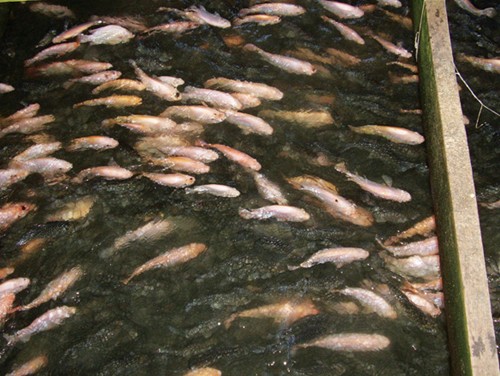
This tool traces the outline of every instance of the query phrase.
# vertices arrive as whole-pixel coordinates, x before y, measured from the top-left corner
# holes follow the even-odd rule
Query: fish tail
[[[29,309],[28,306],[16,306],[18,307],[14,307],[8,311],[8,314],[12,314],[18,311],[23,311]]]
[[[345,173],[347,172],[347,170],[345,162],[341,162],[336,164],[335,165],[334,167],[338,172]]]
[[[69,80],[67,81],[62,85],[64,89],[68,89],[72,86],[74,85],[74,81],[73,80]]]
[[[239,208],[238,212],[241,217],[245,219],[250,219],[252,218],[252,214],[250,210],[242,208]]]
[[[260,48],[253,44],[249,43],[243,46],[243,50],[253,52],[260,52],[261,50]]]
[[[233,322],[238,316],[238,314],[232,314],[229,318],[224,321],[224,327],[227,329],[231,326]]]
[[[184,190],[186,194],[191,194],[195,192],[194,189],[190,188],[185,188]]]
[[[16,337],[14,333],[14,335],[10,335],[4,334],[4,337],[7,342],[7,346],[12,345],[16,342]]]
[[[135,274],[131,274],[130,276],[126,278],[121,281],[124,285],[126,285],[136,276]]]
[[[209,144],[203,140],[199,139],[197,140],[196,140],[194,144],[196,145],[194,146],[204,147],[205,147],[205,148],[210,146],[210,144]]]
[[[287,265],[287,267],[289,271],[293,271],[302,268],[299,266]]]

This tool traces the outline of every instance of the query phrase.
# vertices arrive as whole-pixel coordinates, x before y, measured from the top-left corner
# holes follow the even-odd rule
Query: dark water
[[[95,180],[78,185],[65,182],[48,185],[36,174],[1,193],[1,203],[25,200],[36,204],[39,209],[11,227],[0,239],[2,266],[18,259],[21,245],[33,238],[48,238],[49,243],[18,266],[12,277],[31,277],[31,288],[19,293],[16,302],[29,303],[55,276],[78,264],[85,270],[85,276],[61,298],[10,318],[2,332],[12,334],[49,309],[62,305],[77,306],[77,314],[55,329],[33,336],[29,342],[10,348],[3,345],[0,370],[4,373],[35,355],[46,354],[50,362],[40,375],[117,375],[184,374],[190,367],[210,365],[221,370],[224,375],[441,375],[449,373],[444,318],[430,319],[409,304],[399,290],[402,278],[386,269],[374,238],[384,238],[430,215],[432,211],[424,146],[395,145],[383,139],[351,133],[347,125],[384,124],[395,125],[422,132],[419,116],[399,111],[419,108],[417,84],[392,84],[387,71],[402,76],[406,70],[385,64],[396,59],[367,37],[365,46],[352,45],[319,19],[325,12],[313,1],[302,1],[308,14],[284,19],[279,25],[261,27],[250,25],[227,31],[205,26],[178,38],[160,34],[115,46],[82,46],[70,57],[108,61],[127,78],[135,78],[128,59],[133,59],[149,74],[179,76],[192,86],[201,87],[206,79],[218,76],[262,82],[278,87],[286,95],[281,102],[268,102],[244,112],[255,114],[264,109],[285,110],[327,109],[335,119],[335,125],[314,129],[272,120],[273,136],[245,135],[228,123],[210,126],[203,135],[204,140],[226,144],[253,155],[263,165],[262,172],[282,187],[291,204],[307,209],[313,219],[303,223],[245,221],[237,215],[239,207],[253,208],[270,204],[259,196],[250,174],[223,158],[211,164],[211,174],[197,176],[197,184],[218,183],[234,186],[243,193],[237,198],[186,195],[184,191],[161,187],[139,177],[121,182]],[[102,129],[101,120],[130,113],[158,115],[169,104],[143,91],[143,105],[135,109],[72,108],[73,104],[92,97],[89,86],[77,85],[67,91],[61,87],[66,78],[28,80],[23,77],[22,61],[39,51],[35,46],[47,33],[63,31],[66,26],[84,22],[93,14],[142,16],[150,26],[169,21],[169,15],[155,13],[157,6],[187,7],[191,2],[74,1],[69,5],[78,18],[74,21],[57,20],[29,12],[25,6],[13,5],[10,22],[1,44],[0,81],[14,85],[17,91],[1,96],[0,113],[3,117],[30,103],[41,103],[41,114],[55,114],[56,120],[46,131],[64,143],[83,135],[104,134],[119,139],[120,147],[102,152],[58,152],[53,155],[73,163],[70,177],[84,168],[112,163],[138,171],[148,170],[132,147],[139,137],[119,128]],[[330,47],[351,53],[363,61],[356,67],[325,65],[320,73],[311,77],[290,75],[223,42],[235,34],[275,54],[304,47],[321,56]],[[335,183],[343,195],[371,211],[377,220],[373,227],[361,228],[332,218],[287,185],[285,178],[309,173]],[[330,290],[360,286],[364,279],[389,285],[399,317],[396,321],[382,318],[374,314],[340,315],[332,307],[341,298]],[[494,168],[497,131],[492,118],[484,115],[488,124],[469,130],[473,157],[478,173],[478,196],[487,200],[498,199],[498,182]],[[228,331],[220,324],[236,311],[299,297],[311,298],[322,313],[304,318],[287,328],[265,319],[238,319]],[[391,339],[390,349],[371,353],[338,353],[314,348],[292,352],[292,347],[326,333],[349,332],[380,333]],[[345,161],[350,169],[380,183],[384,175],[392,177],[393,185],[411,192],[413,200],[405,205],[382,200],[364,192],[333,169],[312,163],[320,152],[334,162]],[[174,234],[155,242],[137,242],[108,260],[97,255],[118,237],[161,215],[179,224]],[[197,259],[177,267],[146,272],[125,286],[120,282],[137,266],[171,248],[192,242],[203,242],[210,248]],[[359,246],[371,252],[370,258],[338,269],[330,264],[289,272],[286,265],[296,264],[319,249],[335,246]],[[378,10],[348,24],[392,36],[411,51],[414,36]],[[97,200],[88,217],[78,222],[45,223],[45,216],[63,203],[90,195]],[[487,260],[498,264],[492,211],[481,210]],[[0,154],[4,163],[31,144],[20,134],[0,139]],[[243,1],[213,1],[208,8],[230,19],[246,5]],[[333,97],[331,105],[311,102],[310,94]],[[471,121],[477,109],[473,105],[465,110]],[[405,7],[394,11],[405,16],[410,10]],[[481,81],[487,76],[473,71]]]

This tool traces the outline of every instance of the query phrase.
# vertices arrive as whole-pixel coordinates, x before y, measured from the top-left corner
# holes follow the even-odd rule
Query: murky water
[[[182,374],[190,368],[208,365],[220,369],[224,375],[415,375],[419,374],[440,375],[449,373],[445,328],[442,316],[432,320],[413,307],[399,291],[403,278],[389,271],[380,257],[376,238],[385,238],[431,214],[432,209],[424,147],[395,144],[381,138],[352,133],[346,125],[387,124],[422,132],[419,115],[400,112],[419,108],[417,84],[393,84],[389,77],[409,74],[404,68],[385,64],[397,60],[368,37],[365,46],[353,46],[319,18],[326,13],[315,1],[299,2],[309,10],[304,16],[285,18],[280,24],[263,27],[251,25],[225,30],[204,26],[180,37],[157,34],[115,46],[83,46],[70,56],[109,62],[127,78],[135,78],[129,59],[135,60],[148,74],[181,76],[188,85],[202,87],[204,80],[219,76],[268,83],[285,92],[284,99],[244,111],[255,115],[262,110],[329,110],[336,124],[315,129],[281,121],[268,121],[274,129],[273,136],[247,135],[228,123],[208,126],[202,137],[206,141],[227,144],[254,156],[262,165],[262,173],[281,186],[291,204],[307,209],[312,219],[304,223],[244,220],[237,215],[239,207],[254,208],[270,204],[260,197],[250,174],[223,157],[211,164],[211,173],[197,176],[197,184],[216,183],[234,186],[242,193],[238,198],[222,198],[205,195],[187,195],[182,189],[163,188],[141,177],[119,182],[94,180],[78,185],[66,181],[48,184],[36,174],[1,193],[2,203],[22,200],[36,203],[38,210],[15,224],[1,237],[2,266],[18,262],[13,277],[31,277],[31,287],[18,294],[16,301],[25,304],[34,299],[51,279],[77,264],[85,270],[85,276],[58,300],[13,316],[2,329],[8,335],[26,326],[47,310],[61,305],[75,306],[79,311],[57,328],[34,336],[29,341],[9,348],[2,342],[1,372],[5,372],[36,355],[45,354],[50,362],[40,374],[123,375]],[[8,116],[24,104],[40,102],[43,114],[54,114],[56,120],[46,131],[64,143],[81,136],[100,133],[118,139],[120,147],[102,152],[58,152],[53,155],[73,163],[71,177],[84,168],[115,163],[136,172],[159,170],[143,163],[133,147],[139,136],[119,127],[102,128],[101,120],[131,113],[159,115],[169,104],[143,91],[143,104],[136,109],[72,108],[75,103],[92,97],[89,86],[77,85],[65,91],[62,86],[66,78],[24,79],[22,62],[40,50],[34,47],[47,33],[64,31],[66,22],[31,13],[24,6],[16,5],[2,44],[0,81],[12,84],[17,90],[1,97],[0,114]],[[305,174],[316,175],[337,185],[341,194],[374,213],[376,224],[366,229],[335,220],[286,183],[285,178]],[[361,58],[361,63],[353,67],[318,62],[319,73],[310,77],[290,75],[227,43],[237,36],[276,54],[307,49],[308,56],[327,57],[326,48],[336,48]],[[335,311],[335,303],[347,300],[331,290],[360,286],[364,280],[388,284],[399,318],[392,321],[373,314],[341,315]],[[140,3],[129,1],[112,2],[74,1],[69,5],[78,17],[71,25],[86,21],[92,14],[141,16],[151,26],[176,18],[154,10],[163,5],[182,9],[192,3],[185,1]],[[287,327],[265,319],[238,318],[228,330],[222,323],[235,312],[281,301],[310,297],[321,313],[304,318]],[[343,332],[380,333],[392,340],[389,349],[370,353],[347,353],[315,348],[293,350],[293,346],[326,334]],[[374,198],[330,167],[317,165],[318,154],[334,162],[345,161],[349,169],[378,182],[390,176],[394,186],[411,192],[413,199],[408,203],[396,203]],[[177,267],[146,272],[125,286],[120,282],[138,266],[166,250],[192,242],[207,243],[208,250],[194,260]],[[105,260],[98,253],[111,246],[116,238],[160,215],[177,224],[175,232],[154,242],[136,242]],[[331,263],[289,272],[288,265],[296,265],[319,249],[336,246],[362,247],[372,253],[368,259],[337,268]],[[389,20],[386,14],[378,10],[347,24],[384,34],[411,50],[413,45],[412,32]],[[498,194],[494,171],[494,146],[487,150],[472,147],[480,178],[479,197],[491,198]],[[45,217],[64,203],[89,195],[96,199],[88,216],[82,221],[46,223]],[[21,134],[0,138],[0,153],[4,163],[31,144]],[[210,2],[210,9],[231,20],[247,3],[242,1]],[[486,211],[482,219],[487,255],[495,260],[493,214]],[[480,145],[485,138],[493,145],[495,134],[493,122],[471,132],[471,141]],[[34,238],[48,239],[43,248],[19,262],[22,245]],[[409,11],[406,7],[392,12],[404,15]]]

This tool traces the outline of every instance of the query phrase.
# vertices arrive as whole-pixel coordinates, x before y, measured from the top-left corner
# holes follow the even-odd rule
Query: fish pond
[[[450,373],[443,313],[431,316],[415,306],[403,292],[407,282],[426,282],[387,265],[381,242],[433,214],[425,146],[396,143],[377,135],[356,133],[348,126],[385,125],[400,127],[423,134],[414,59],[404,59],[384,49],[373,34],[413,52],[413,31],[405,27],[410,11],[407,1],[399,8],[381,8],[368,1],[352,2],[364,10],[363,18],[340,20],[315,1],[296,1],[306,13],[282,17],[279,23],[264,26],[252,23],[222,28],[205,24],[181,33],[131,31],[136,35],[126,43],[94,45],[82,42],[75,51],[39,63],[33,67],[71,59],[107,62],[125,78],[137,80],[132,61],[148,75],[181,77],[185,85],[202,89],[207,80],[217,77],[268,84],[284,93],[282,100],[262,100],[260,105],[240,111],[263,118],[274,129],[271,135],[246,132],[227,121],[202,126],[201,132],[179,136],[161,135],[173,144],[204,142],[229,146],[250,155],[262,165],[259,172],[279,187],[289,205],[305,210],[310,218],[301,222],[243,218],[239,212],[276,204],[262,197],[252,172],[219,153],[208,173],[193,174],[195,185],[222,184],[239,190],[238,197],[222,197],[159,185],[141,174],[171,172],[168,165],[159,165],[137,144],[160,136],[139,134],[119,125],[102,125],[103,120],[132,115],[157,116],[170,107],[185,104],[159,98],[149,90],[92,95],[93,86],[83,83],[66,84],[72,74],[30,75],[23,62],[51,45],[52,38],[69,28],[86,22],[93,16],[133,20],[147,28],[182,21],[184,13],[163,7],[181,10],[201,2],[177,1],[77,1],[56,3],[70,8],[75,16],[59,18],[31,10],[28,4],[13,4],[0,47],[0,82],[11,84],[16,90],[0,96],[0,117],[5,117],[33,103],[41,105],[37,116],[52,115],[56,119],[39,131],[6,133],[0,140],[1,169],[7,169],[14,157],[32,145],[59,141],[63,147],[50,156],[72,163],[67,173],[52,178],[36,172],[0,191],[1,205],[25,201],[37,207],[0,234],[1,266],[15,269],[6,279],[29,277],[29,287],[17,293],[14,306],[28,305],[52,281],[70,268],[80,267],[83,275],[58,297],[31,309],[14,312],[5,318],[2,334],[12,335],[49,310],[60,306],[76,307],[75,313],[49,330],[33,334],[29,340],[13,344],[1,339],[0,371],[3,375],[39,355],[48,358],[39,375],[182,375],[195,368],[212,367],[227,375],[442,375]],[[482,127],[469,129],[479,197],[489,202],[498,200],[499,186],[495,168],[498,119],[485,112]],[[289,183],[290,178],[310,175],[335,185],[339,195],[371,213],[371,225],[357,225],[332,215],[323,203]],[[152,268],[123,283],[135,269],[164,252],[193,243],[207,245],[200,254],[170,267]],[[498,256],[494,209],[480,209],[491,285],[498,295]],[[349,171],[375,182],[402,189],[412,194],[409,202],[388,201],[365,191],[334,167],[343,162]],[[319,250],[340,247],[362,248],[369,256],[343,265],[330,262],[295,268]],[[273,54],[291,56],[314,65],[314,75],[292,74],[266,61],[262,56],[242,47],[249,43]],[[387,318],[345,292],[348,287],[368,289],[384,299],[397,314]],[[97,166],[120,166],[134,173],[132,179],[74,179],[80,171]],[[79,102],[112,95],[138,95],[143,101],[139,106],[118,108],[99,106],[72,107]],[[110,137],[120,143],[112,149],[71,151],[66,148],[75,138],[93,135]],[[206,4],[207,11],[231,20],[251,4],[245,1],[213,1]],[[322,336],[353,333],[353,346],[305,347]],[[356,30],[366,42],[362,45],[346,39],[321,16],[328,16]],[[499,48],[488,33],[498,21],[484,18],[475,38],[491,42],[482,48]],[[451,4],[454,23],[466,16],[464,27],[474,27],[476,20]],[[362,350],[362,334],[384,337],[384,343]],[[490,75],[473,70],[475,87],[487,87]],[[472,123],[478,110],[473,103],[465,110]],[[498,106],[498,97],[486,90],[484,96]],[[332,116],[318,125],[318,113]],[[162,220],[171,224],[166,231],[157,227]],[[149,223],[149,231],[133,232]],[[472,41],[459,40],[461,47]],[[425,239],[418,235],[410,241]]]

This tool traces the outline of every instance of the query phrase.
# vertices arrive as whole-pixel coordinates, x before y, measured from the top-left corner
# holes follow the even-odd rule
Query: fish
[[[409,243],[403,245],[397,246],[386,245],[377,239],[378,243],[386,250],[390,252],[393,256],[400,257],[405,257],[418,255],[419,256],[424,256],[437,255],[439,252],[438,244],[438,240],[437,236],[433,236],[426,239]]]
[[[31,212],[37,209],[37,206],[34,204],[26,202],[15,202],[11,203],[7,203],[0,207],[0,233],[5,231],[15,222],[23,218]]]
[[[160,255],[152,259],[135,269],[130,276],[123,280],[122,283],[127,284],[134,278],[147,271],[158,268],[168,268],[185,263],[199,256],[199,255],[207,250],[207,245],[200,243],[191,243],[181,247],[171,249]]]
[[[394,62],[389,62],[385,64],[388,65],[393,65],[398,66],[402,68],[406,69],[413,73],[418,73],[418,68],[416,65],[402,62],[398,61],[392,61]]]
[[[433,280],[440,277],[440,263],[438,255],[420,256],[416,255],[405,258],[395,258],[383,253],[379,254],[385,262],[388,268],[395,273],[402,275],[403,277],[416,278],[421,278],[427,280]]]
[[[237,126],[242,130],[244,134],[248,134],[252,133],[267,136],[273,135],[274,130],[267,122],[260,118],[256,116],[249,114],[228,110],[224,111],[226,117],[225,121],[229,123]]]
[[[113,95],[111,96],[105,97],[87,100],[78,103],[73,105],[73,108],[76,108],[84,106],[99,106],[103,105],[109,108],[120,108],[133,106],[137,106],[142,104],[142,98],[132,95]]]
[[[91,75],[81,77],[72,79],[70,79],[63,84],[63,88],[67,89],[76,83],[85,84],[96,85],[100,85],[106,82],[118,79],[122,75],[121,71],[111,70],[95,73]]]
[[[36,158],[45,157],[61,149],[63,144],[60,142],[53,142],[51,143],[46,143],[36,144],[26,149],[22,152],[13,157],[13,160],[18,161],[23,161]]]
[[[482,207],[489,209],[496,209],[500,208],[500,200],[496,200],[498,201],[488,202],[479,202],[479,205]]]
[[[193,5],[184,10],[183,15],[184,16],[194,22],[202,24],[206,24],[212,26],[225,29],[231,27],[231,22],[223,17],[216,13],[211,13],[207,11],[203,5],[195,6]]]
[[[52,43],[57,44],[61,43],[69,39],[76,37],[92,27],[104,23],[100,20],[94,20],[92,21],[86,22],[82,24],[77,25],[57,35],[52,39]],[[80,44],[80,42],[73,42],[75,43]]]
[[[21,277],[19,278],[11,279],[4,282],[0,284],[0,297],[3,297],[4,295],[11,294],[16,294],[21,291],[22,291],[28,287],[30,283],[30,279]]]
[[[7,266],[0,269],[0,279],[4,279],[8,276],[12,274],[15,270],[14,267]]]
[[[37,173],[41,174],[45,178],[53,178],[64,175],[67,172],[73,168],[73,164],[67,161],[61,159],[50,157],[42,157],[19,161],[17,160],[12,160],[9,165],[9,167],[21,169],[28,171],[31,173]]]
[[[281,22],[281,16],[262,14],[253,14],[255,15],[240,16],[232,20],[232,26],[239,26],[248,23],[254,23],[260,26],[274,25]]]
[[[364,45],[365,43],[364,39],[354,30],[351,28],[326,16],[321,16],[322,20],[334,26],[337,30],[345,39],[356,43],[360,45]]]
[[[370,33],[369,36],[379,43],[384,49],[390,53],[391,53],[398,56],[409,59],[413,56],[409,51],[402,47],[396,45],[383,38],[372,33]]]
[[[245,16],[253,14],[261,14],[275,16],[298,16],[306,13],[306,9],[303,7],[298,5],[285,3],[275,2],[277,3],[269,3],[257,4],[250,7],[241,9],[238,14],[239,17]]]
[[[17,121],[22,119],[31,118],[37,115],[38,111],[40,110],[40,106],[38,103],[34,103],[27,106],[4,118],[0,118],[0,127],[4,127],[16,122]]]
[[[135,35],[122,26],[114,25],[108,25],[90,31],[91,35],[79,35],[78,40],[81,43],[88,43],[92,45],[102,45],[100,44],[113,45],[126,43],[133,39]]]
[[[76,138],[72,140],[65,149],[70,152],[88,150],[92,150],[101,151],[115,148],[120,144],[117,140],[113,138],[105,136],[93,135],[95,136],[88,136]]]
[[[348,67],[359,65],[361,63],[361,59],[355,56],[340,50],[332,48],[326,48],[325,50],[330,56],[330,64],[334,65],[338,65]]]
[[[92,94],[98,94],[105,90],[122,91],[142,91],[146,90],[146,86],[141,82],[135,80],[127,79],[118,79],[116,80],[108,81],[101,84],[92,90]]]
[[[258,172],[252,171],[251,173],[256,185],[258,191],[262,198],[271,202],[275,203],[279,205],[288,205],[288,201],[278,185],[269,180],[266,176]]]
[[[16,311],[24,311],[32,309],[41,305],[51,300],[55,300],[74,285],[83,275],[84,273],[80,266],[77,266],[67,270],[50,282],[48,284],[39,295],[38,297],[28,304],[19,307],[14,310]]]
[[[35,374],[43,368],[48,364],[48,360],[47,356],[43,355],[39,355],[18,366],[11,371],[5,376],[23,376]]]
[[[419,81],[419,77],[417,74],[411,75],[398,75],[392,72],[389,72],[388,74],[390,82],[394,84],[405,84],[403,85],[418,83]]]
[[[240,216],[245,219],[256,219],[260,220],[273,218],[279,221],[304,222],[310,219],[310,215],[303,209],[292,206],[282,205],[269,205],[271,206],[266,206],[255,209],[248,209],[240,208],[238,212]]]
[[[23,169],[11,168],[5,169],[0,169],[0,189],[5,189],[16,183],[21,181],[25,179],[30,173],[29,171]]]
[[[118,25],[123,27],[132,32],[137,33],[141,32],[147,29],[147,27],[144,23],[143,19],[138,17],[124,16],[117,17],[111,16],[97,16],[95,15],[90,17],[90,21],[99,21],[103,23],[114,25]]]
[[[255,308],[233,313],[229,318],[224,321],[224,326],[228,329],[236,318],[272,318],[275,323],[288,327],[297,321],[305,317],[318,314],[319,310],[315,306],[311,300],[306,299],[292,300],[285,300],[281,302],[262,306]]]
[[[261,100],[257,97],[252,94],[240,93],[230,93],[231,97],[232,96],[240,102],[242,106],[242,109],[257,107],[257,106],[261,105]]]
[[[3,83],[0,83],[0,94],[5,94],[13,91],[16,89],[11,85]]]
[[[44,3],[45,2],[34,2],[29,7],[30,11],[42,14],[50,17],[59,18],[76,18],[75,14],[68,7],[60,5]]]
[[[413,291],[414,290],[422,292],[425,292],[433,290],[436,291],[442,291],[443,289],[443,282],[442,278],[438,278],[436,279],[424,282],[413,282],[405,281],[403,282],[403,286],[405,289]]]
[[[411,304],[418,308],[423,313],[432,317],[438,317],[441,313],[441,309],[435,305],[432,301],[425,296],[425,294],[415,291],[407,289],[401,289],[402,293],[404,294]]]
[[[200,23],[196,22],[188,21],[175,21],[177,22],[172,22],[155,26],[147,29],[142,32],[144,34],[148,34],[158,32],[162,32],[177,35],[184,33],[187,31],[195,29],[200,27]]]
[[[149,76],[141,69],[138,66],[132,59],[130,63],[134,69],[135,73],[139,79],[145,86],[147,91],[149,91],[160,98],[169,101],[176,101],[180,100],[182,96],[177,89],[173,86],[162,81],[157,78]]]
[[[425,218],[406,230],[405,230],[398,234],[390,237],[383,242],[384,246],[388,246],[396,243],[402,240],[410,238],[416,235],[426,236],[435,231],[436,227],[436,222],[435,217],[436,216],[432,215]]]
[[[413,22],[411,18],[407,16],[403,16],[399,14],[394,13],[387,10],[386,9],[378,8],[380,10],[391,20],[396,23],[400,26],[410,31],[414,30],[413,29]]]
[[[457,5],[469,13],[476,16],[485,16],[491,18],[495,18],[497,14],[495,8],[491,7],[480,9],[476,7],[468,0],[454,0]]]
[[[41,116],[20,119],[6,127],[0,130],[0,138],[6,135],[14,133],[31,134],[37,132],[46,128],[46,125],[55,121],[55,117],[52,115],[45,115]]]
[[[14,302],[14,301],[16,297],[15,293],[11,292],[9,293],[4,293],[4,294],[0,296],[0,327],[1,329],[7,320],[9,314],[11,313]]]
[[[222,372],[219,370],[214,368],[208,367],[203,367],[205,368],[200,368],[194,369],[184,374],[183,376],[221,376]]]
[[[196,179],[192,176],[184,174],[178,173],[165,174],[159,173],[142,173],[142,175],[157,184],[170,187],[177,188],[183,188],[194,184]]]
[[[205,163],[209,163],[214,161],[218,159],[219,155],[215,152],[211,150],[205,148],[194,146],[178,146],[162,145],[158,145],[158,150],[166,155],[171,156],[182,156],[186,157]]]
[[[316,252],[306,260],[299,264],[299,266],[289,266],[288,270],[295,270],[301,268],[309,268],[317,264],[330,263],[334,263],[338,269],[355,261],[363,260],[369,257],[369,252],[361,248],[343,247],[338,247],[336,248],[327,248]]]
[[[377,0],[377,3],[379,6],[386,7],[401,8],[402,6],[401,2],[398,0]]]
[[[319,200],[324,208],[332,217],[340,219],[362,227],[368,227],[373,225],[374,221],[373,215],[367,210],[357,205],[351,201],[339,195],[336,187],[332,184],[324,180],[314,176],[306,175],[286,179],[294,188],[305,192]]]
[[[46,222],[67,221],[76,221],[86,217],[89,213],[93,206],[95,202],[95,197],[89,195],[81,198],[75,201],[71,201],[62,206],[61,208],[53,213],[46,216]]]
[[[186,86],[182,94],[182,100],[192,103],[203,103],[209,106],[214,107],[218,109],[224,109],[237,110],[242,109],[242,104],[235,98],[230,94],[216,90],[198,88],[190,86]]]
[[[185,172],[195,174],[204,174],[210,172],[210,167],[204,163],[194,159],[186,157],[178,156],[171,156],[173,157],[155,158],[151,159],[151,162],[154,164],[163,166],[176,171]]]
[[[193,105],[189,106],[170,106],[163,112],[158,116],[169,118],[171,117],[175,119],[186,120],[190,120],[204,124],[214,124],[219,123],[225,120],[226,116],[223,112],[215,109],[203,106],[198,106]]]
[[[312,75],[316,73],[316,69],[313,65],[308,62],[287,56],[269,53],[256,46],[253,44],[246,44],[243,48],[243,50],[257,53],[262,59],[271,64],[289,73],[303,75]]]
[[[266,84],[247,81],[234,80],[223,77],[215,77],[204,82],[204,87],[211,88],[216,88],[228,91],[248,94],[252,94],[258,98],[270,100],[281,100],[285,94],[282,91],[272,86]]]
[[[315,128],[333,124],[334,120],[329,112],[325,110],[314,111],[310,110],[298,111],[270,110],[263,110],[259,111],[258,115],[262,117],[267,118],[278,121],[285,121],[296,124],[304,126],[308,128]]]
[[[351,181],[357,184],[364,190],[378,197],[388,200],[399,202],[406,202],[411,201],[412,198],[409,192],[396,188],[374,182],[348,171],[344,162],[336,164],[334,168],[339,172],[343,174]]]
[[[78,75],[95,73],[112,68],[112,64],[106,62],[102,62],[87,60],[72,59],[64,61],[58,61],[36,66],[29,66],[26,70],[26,76],[29,78],[34,78],[42,76],[47,77],[63,75],[69,75],[78,76]]]
[[[29,326],[18,331],[12,335],[4,334],[8,346],[12,346],[20,342],[26,342],[35,334],[52,329],[62,324],[63,321],[75,314],[77,310],[75,307],[61,306],[50,310],[46,312],[32,322]]]
[[[457,61],[461,62],[465,62],[470,64],[475,67],[491,73],[500,73],[500,58],[484,58],[478,57],[462,54],[457,54]]]
[[[294,350],[303,348],[314,347],[319,347],[328,349],[333,351],[354,352],[367,352],[378,351],[386,349],[391,343],[390,339],[382,335],[378,334],[354,333],[341,333],[339,334],[333,334],[318,338],[310,342],[299,344],[294,347]]]
[[[173,76],[157,76],[156,78],[163,82],[172,86],[176,88],[179,86],[183,85],[185,82],[182,78],[180,78]]]
[[[353,19],[360,18],[364,16],[364,12],[361,8],[344,3],[333,1],[321,0],[317,0],[323,8],[332,13],[339,18],[344,19]]]
[[[119,251],[131,245],[132,243],[140,241],[145,242],[153,242],[169,235],[176,229],[175,223],[170,220],[158,218],[156,218],[133,230],[129,230],[123,235],[115,239],[112,246],[100,253],[101,257],[109,257]]]
[[[225,185],[217,184],[207,184],[205,185],[201,185],[191,188],[186,188],[185,190],[186,194],[198,193],[199,194],[204,194],[204,193],[219,197],[236,197],[240,196],[240,192],[236,189]]]
[[[425,141],[424,137],[420,134],[416,132],[403,128],[399,127],[379,125],[351,126],[349,124],[349,128],[354,132],[362,134],[366,134],[380,136],[392,142],[413,145],[421,144]]]
[[[119,116],[115,118],[103,120],[102,123],[103,126],[109,126],[115,124],[133,124],[142,125],[151,131],[161,132],[162,131],[170,131],[174,129],[177,125],[174,121],[168,118],[164,117],[153,116],[147,115],[136,115],[132,114],[127,116]]]
[[[361,288],[354,288],[348,287],[341,290],[335,290],[340,294],[351,297],[357,300],[360,304],[371,312],[373,312],[382,317],[390,319],[395,319],[398,317],[397,313],[394,309],[385,299],[373,292],[369,290]]]
[[[80,42],[76,41],[77,42],[72,42],[64,43],[52,46],[45,49],[41,51],[31,58],[24,61],[24,66],[27,67],[44,60],[54,57],[60,57],[64,55],[68,54],[76,50],[80,46]]]
[[[131,178],[134,174],[130,171],[126,169],[119,166],[98,166],[85,169],[80,171],[76,177],[72,181],[75,183],[81,183],[88,180],[98,177],[108,180],[125,180]]]
[[[255,159],[249,155],[243,152],[228,146],[220,144],[209,144],[202,140],[197,140],[196,145],[198,146],[209,147],[215,149],[219,151],[228,159],[240,165],[245,168],[256,171],[260,171],[261,167],[260,163]]]

